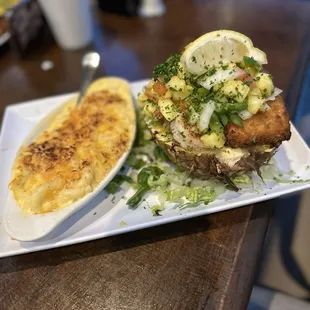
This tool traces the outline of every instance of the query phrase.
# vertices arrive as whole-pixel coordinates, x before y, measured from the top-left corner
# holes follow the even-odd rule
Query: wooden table
[[[270,201],[264,203],[154,228],[58,249],[7,258],[0,260],[0,309],[50,309],[164,309],[245,309],[250,295],[256,268],[274,202]],[[172,0],[168,2],[167,14],[159,18],[149,19],[127,18],[105,14],[99,15],[95,30],[96,34],[94,45],[103,58],[99,75],[117,75],[133,80],[150,77],[154,65],[164,60],[169,54],[179,50],[187,43],[203,33],[217,29],[233,29],[249,35],[258,47],[266,51],[269,61],[268,69],[273,75],[278,87],[287,89],[309,20],[309,3],[304,2],[257,0],[247,4],[242,1],[202,1]],[[0,57],[0,114],[6,105],[22,101],[74,91],[79,88],[80,60],[84,51],[66,52],[53,45],[27,60],[17,60],[11,52]],[[50,71],[42,71],[40,65],[43,60],[52,60],[56,66]]]

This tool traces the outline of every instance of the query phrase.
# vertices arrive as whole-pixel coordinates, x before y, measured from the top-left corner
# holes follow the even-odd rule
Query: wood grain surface
[[[252,289],[256,267],[274,203],[270,201],[251,206],[131,233],[58,249],[1,259],[0,264],[0,310],[65,309],[130,309],[134,310],[161,309],[230,309],[245,309]],[[303,1],[272,0],[239,1],[233,0],[211,1],[169,0],[167,4],[167,13],[160,18],[144,19],[123,17],[99,13],[96,17],[94,46],[75,52],[61,51],[53,42],[25,59],[18,59],[11,51],[0,57],[0,115],[7,104],[74,91],[79,88],[81,55],[88,49],[94,48],[101,54],[102,62],[98,75],[116,75],[132,80],[150,77],[154,65],[164,60],[169,54],[180,50],[189,42],[203,33],[217,29],[232,29],[249,35],[256,45],[267,53],[269,62],[267,68],[272,74],[278,87],[286,90],[302,47],[302,40],[309,24],[310,3]],[[40,66],[43,60],[53,60],[54,68],[49,71],[43,71]]]

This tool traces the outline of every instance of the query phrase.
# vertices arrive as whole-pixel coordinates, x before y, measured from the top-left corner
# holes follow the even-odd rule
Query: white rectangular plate
[[[0,257],[15,255],[73,244],[119,234],[198,216],[226,210],[274,198],[286,194],[305,189],[310,187],[310,183],[294,183],[292,184],[266,184],[263,192],[250,191],[240,194],[233,192],[228,192],[224,199],[214,201],[207,206],[203,205],[193,208],[181,210],[174,208],[168,208],[162,212],[162,216],[153,217],[150,208],[158,202],[155,194],[150,194],[142,204],[135,210],[129,209],[126,205],[126,200],[134,191],[126,187],[114,196],[108,195],[103,191],[90,203],[72,216],[45,238],[34,242],[19,242],[10,238],[4,230],[1,215],[0,228]],[[0,145],[0,214],[2,215],[8,191],[8,184],[10,177],[11,166],[20,145],[27,135],[39,120],[55,107],[70,98],[73,94],[67,94],[33,101],[10,106],[6,109],[2,126]],[[282,170],[288,171],[292,169],[303,179],[310,179],[310,150],[292,125],[292,139],[288,142],[284,142],[275,156],[277,163]],[[148,81],[147,80],[131,83],[133,96],[136,97],[138,93]]]

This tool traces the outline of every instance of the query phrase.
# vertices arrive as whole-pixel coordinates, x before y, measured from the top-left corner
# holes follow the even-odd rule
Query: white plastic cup
[[[50,27],[55,39],[60,47],[67,50],[73,50],[85,47],[90,43],[93,37],[92,19],[89,0],[39,0],[40,5]]]
[[[164,14],[166,10],[165,6],[162,0],[142,0],[140,6],[138,10],[138,15],[145,18],[154,17],[160,16]]]

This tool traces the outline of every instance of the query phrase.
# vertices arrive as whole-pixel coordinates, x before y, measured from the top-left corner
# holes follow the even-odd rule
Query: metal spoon
[[[85,54],[82,60],[82,73],[80,91],[77,103],[78,106],[80,104],[90,83],[91,82],[100,62],[100,55],[96,52],[90,52],[86,54]]]

